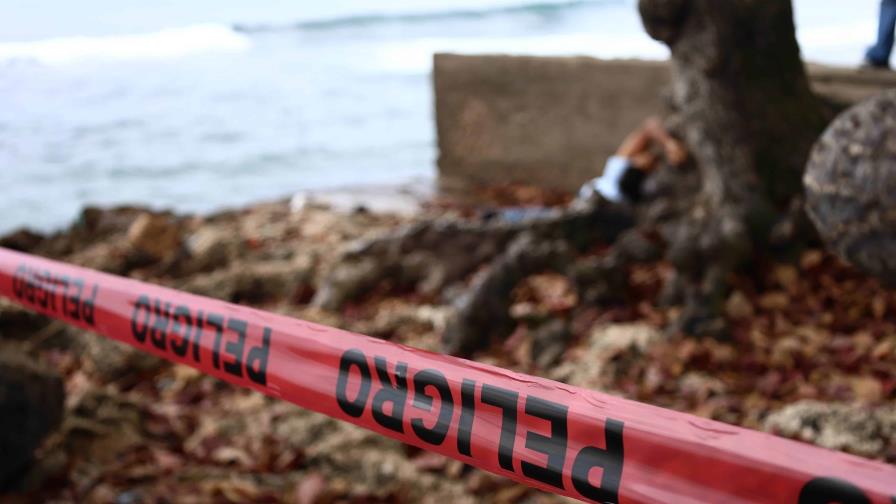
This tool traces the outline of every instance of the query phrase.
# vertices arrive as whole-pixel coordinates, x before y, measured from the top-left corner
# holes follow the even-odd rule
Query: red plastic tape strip
[[[756,432],[458,358],[426,352],[348,332],[19,253],[0,248],[0,294],[34,310],[241,386],[247,387],[550,492],[588,501],[607,503],[691,503],[896,504],[896,467]]]

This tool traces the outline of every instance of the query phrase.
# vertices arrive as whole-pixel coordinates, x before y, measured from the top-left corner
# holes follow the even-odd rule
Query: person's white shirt
[[[578,194],[579,199],[586,200],[596,193],[608,200],[617,203],[625,202],[627,199],[623,193],[621,187],[621,182],[623,177],[627,170],[631,168],[631,163],[626,157],[615,155],[609,158],[606,163],[602,175],[585,183],[580,190]]]

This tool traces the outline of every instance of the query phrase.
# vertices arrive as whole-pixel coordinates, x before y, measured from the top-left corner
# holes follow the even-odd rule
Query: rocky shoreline
[[[625,303],[579,310],[570,334],[550,324],[580,302],[567,279],[550,271],[528,277],[515,291],[511,311],[518,328],[508,340],[474,356],[478,360],[756,429],[761,429],[892,463],[896,462],[896,295],[824,252],[809,249],[793,264],[767,264],[755,276],[731,279],[736,287],[725,306],[734,334],[726,341],[665,334],[658,329],[677,316],[676,309],[659,307],[656,300],[669,266],[659,262],[631,267]],[[35,466],[10,495],[15,501],[164,502],[176,495],[179,502],[481,502],[558,502],[562,500],[253,392],[239,390],[183,366],[176,366],[2,302],[0,306],[0,352],[27,354],[63,375],[67,401],[61,427],[40,449]],[[462,218],[476,215],[477,209],[432,200],[416,212],[384,213],[318,204],[313,199],[271,202],[205,216],[181,215],[132,207],[84,210],[72,227],[48,237],[21,230],[0,238],[1,246],[338,327],[437,352],[451,295],[419,295],[384,283],[363,299],[335,313],[308,305],[341,250],[360,238],[374,236],[424,218],[448,215]],[[484,194],[493,205],[562,203],[565,199],[533,188],[509,187]]]

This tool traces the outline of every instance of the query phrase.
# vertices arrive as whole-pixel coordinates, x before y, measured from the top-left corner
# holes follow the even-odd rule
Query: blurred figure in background
[[[880,69],[889,69],[889,61],[894,42],[894,29],[896,29],[896,0],[882,0],[880,8],[879,26],[877,40],[875,44],[866,51],[865,60],[862,67]]]
[[[650,117],[624,139],[614,155],[607,160],[601,176],[590,181],[581,188],[578,198],[585,201],[595,194],[616,203],[635,203],[641,198],[641,187],[648,174],[663,163],[673,166],[680,166],[687,160],[688,153],[684,145],[667,131],[658,117]]]
[[[666,130],[661,119],[657,117],[649,117],[625,138],[614,154],[608,158],[599,177],[590,180],[583,185],[571,205],[576,206],[588,205],[593,198],[598,198],[618,204],[636,204],[641,198],[642,186],[649,173],[663,165],[672,166],[681,166],[687,161],[689,154],[683,143]],[[486,212],[485,218],[493,218],[497,216],[506,221],[515,222],[545,217],[554,213],[555,209],[538,207],[512,207],[502,209],[497,212],[490,210]]]

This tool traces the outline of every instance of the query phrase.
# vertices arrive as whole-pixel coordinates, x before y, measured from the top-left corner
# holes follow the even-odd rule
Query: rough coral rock
[[[764,423],[764,429],[782,435],[813,443],[831,449],[847,451],[868,457],[884,457],[892,448],[896,448],[896,407],[874,408],[857,405],[823,403],[816,401],[801,401],[778,410],[767,417]]]
[[[890,90],[863,102],[849,109],[838,117],[821,136],[813,148],[804,177],[807,210],[821,236],[832,250],[856,267],[890,284],[896,284],[896,90]]]
[[[134,250],[154,260],[159,261],[173,256],[179,251],[182,243],[181,229],[169,215],[161,214],[143,213],[132,223],[127,233],[128,242]]]
[[[623,374],[632,363],[642,358],[649,348],[663,339],[662,333],[655,327],[642,323],[599,325],[593,329],[584,347],[585,351],[575,359],[564,362],[555,368],[550,377],[574,385],[601,390],[611,388],[617,376]]]

